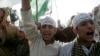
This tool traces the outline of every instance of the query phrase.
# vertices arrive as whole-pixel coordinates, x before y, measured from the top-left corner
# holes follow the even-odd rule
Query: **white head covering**
[[[75,28],[83,21],[90,19],[92,20],[92,16],[88,13],[80,13],[74,17],[72,21],[72,24],[74,28]]]
[[[23,26],[23,22],[21,21],[19,21],[19,30],[24,32],[25,33],[24,27]]]
[[[56,27],[56,22],[49,16],[44,16],[46,17],[42,17],[41,22],[40,20],[41,26],[46,25],[53,25],[51,26]]]

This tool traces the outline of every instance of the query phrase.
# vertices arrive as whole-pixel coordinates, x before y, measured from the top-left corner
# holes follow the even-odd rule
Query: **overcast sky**
[[[56,22],[59,18],[60,19],[62,24],[67,25],[68,21],[72,15],[74,15],[78,13],[85,12],[91,12],[92,9],[96,6],[100,4],[100,0],[52,0],[53,2],[52,3],[53,7],[52,11],[53,9],[52,16],[55,20]],[[20,1],[22,0],[0,0],[0,5],[1,3],[0,7],[7,6],[13,7],[14,10],[15,8],[18,12],[18,14],[20,14],[19,10],[20,12],[20,6],[21,8]]]
[[[56,0],[57,8],[59,18],[58,16],[59,20],[60,19],[62,23],[67,24],[69,19],[70,19],[71,16],[77,14],[77,13],[86,12],[91,12],[92,9],[99,4],[100,4],[100,0]],[[58,17],[55,17],[56,15],[57,14],[53,13],[54,14],[53,18],[54,17],[56,18]],[[55,9],[52,11],[56,12],[56,9]]]

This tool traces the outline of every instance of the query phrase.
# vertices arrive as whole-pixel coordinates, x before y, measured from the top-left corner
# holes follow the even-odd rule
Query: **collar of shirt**
[[[89,50],[86,46],[82,45],[82,48],[85,54],[88,56],[88,55],[93,47],[94,45],[94,43],[91,44],[93,45],[91,45]]]

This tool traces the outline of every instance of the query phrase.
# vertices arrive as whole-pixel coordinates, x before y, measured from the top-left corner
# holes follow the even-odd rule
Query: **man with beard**
[[[77,36],[73,41],[68,43],[64,46],[61,48],[60,56],[100,56],[99,52],[100,54],[100,43],[95,41],[93,38],[94,38],[95,27],[94,22],[91,15],[87,13],[80,13],[74,17],[72,21],[72,24],[74,28],[73,29],[74,33],[78,35]]]

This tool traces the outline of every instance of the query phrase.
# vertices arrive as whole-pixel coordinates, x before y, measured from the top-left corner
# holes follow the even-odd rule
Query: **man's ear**
[[[76,35],[77,33],[77,29],[73,29],[73,31]]]

